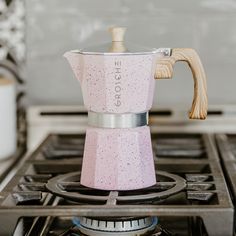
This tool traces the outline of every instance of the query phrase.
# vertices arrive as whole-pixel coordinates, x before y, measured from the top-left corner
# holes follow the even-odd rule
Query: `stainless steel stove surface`
[[[2,192],[0,200],[0,235],[16,235],[39,236],[47,235],[51,236],[60,235],[99,235],[107,236],[114,235],[150,235],[211,236],[231,236],[233,231],[233,208],[221,167],[213,136],[208,134],[182,134],[160,133],[152,136],[157,179],[157,184],[149,188],[132,191],[105,191],[86,188],[79,183],[84,141],[84,135],[50,135],[24,163]]]

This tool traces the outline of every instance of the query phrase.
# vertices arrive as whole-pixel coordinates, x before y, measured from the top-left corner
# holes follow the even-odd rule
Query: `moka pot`
[[[150,132],[148,124],[148,112],[152,105],[154,90],[155,79],[172,78],[174,64],[178,61],[183,61],[187,62],[192,71],[194,82],[194,95],[191,109],[189,115],[190,119],[205,119],[207,114],[207,105],[206,76],[201,62],[198,55],[193,49],[187,48],[181,48],[175,49],[167,48],[151,49],[124,42],[124,38],[125,28],[119,27],[114,27],[110,29],[112,36],[112,42],[107,44],[80,50],[69,51],[64,54],[81,85],[85,106],[88,111],[88,126],[87,128],[81,175],[81,184],[91,188],[106,190],[131,190],[145,188],[156,184],[156,179]]]

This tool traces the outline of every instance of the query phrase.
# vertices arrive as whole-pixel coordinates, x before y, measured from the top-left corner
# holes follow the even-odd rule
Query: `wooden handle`
[[[111,52],[115,52],[120,53],[118,52],[123,52],[127,51],[127,50],[124,44],[124,38],[126,30],[126,28],[124,27],[112,27],[108,29],[112,36],[112,43],[111,47],[109,51]]]
[[[183,61],[187,62],[192,72],[194,81],[194,95],[191,110],[189,114],[189,119],[205,119],[207,115],[208,104],[207,93],[206,75],[200,59],[196,51],[190,48],[177,48],[172,50],[172,55],[169,57],[165,57],[158,59],[155,74],[155,79],[171,78],[173,74],[173,67],[175,63],[179,61]]]

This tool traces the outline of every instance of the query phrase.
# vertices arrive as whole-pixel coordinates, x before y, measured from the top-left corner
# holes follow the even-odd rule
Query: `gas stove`
[[[80,174],[84,144],[84,134],[50,134],[36,150],[25,158],[20,167],[1,193],[0,204],[0,235],[13,235],[17,236],[26,235],[43,236],[96,235],[111,236],[156,235],[169,236],[175,235],[186,236],[202,235],[207,236],[228,236],[233,235],[233,228],[234,210],[221,167],[213,134],[188,133],[152,133],[152,139],[157,181],[153,187],[131,191],[106,191],[93,189],[85,187],[80,184]]]

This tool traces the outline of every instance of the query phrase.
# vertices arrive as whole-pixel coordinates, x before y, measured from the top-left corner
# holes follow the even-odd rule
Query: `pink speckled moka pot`
[[[93,188],[107,190],[129,190],[145,188],[154,185],[156,181],[155,171],[150,132],[148,125],[148,112],[151,108],[153,99],[155,79],[172,78],[173,66],[176,61],[186,61],[189,65],[193,73],[194,81],[194,97],[190,114],[190,118],[205,119],[207,111],[206,78],[200,59],[193,49],[173,49],[167,48],[153,49],[137,46],[133,44],[124,43],[124,38],[125,28],[119,27],[114,27],[109,30],[112,34],[112,42],[91,48],[66,52],[64,56],[68,59],[70,65],[81,85],[85,105],[88,110],[88,127],[86,133],[86,138],[81,177],[81,184]]]

